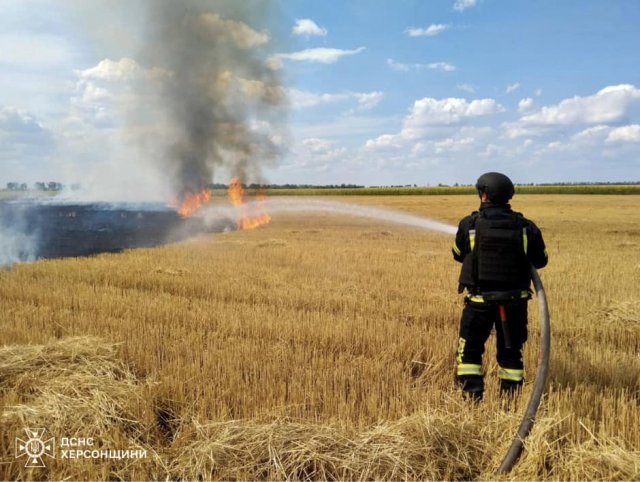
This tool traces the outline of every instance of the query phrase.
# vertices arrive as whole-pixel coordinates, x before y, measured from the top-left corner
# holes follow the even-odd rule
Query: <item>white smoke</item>
[[[0,233],[0,267],[6,267],[18,262],[33,261],[35,258],[34,254],[36,245],[34,237],[20,232],[13,232],[15,233],[5,232],[5,227],[0,227],[2,230]]]
[[[24,222],[19,213],[14,212],[10,217],[4,217],[2,208],[0,210],[0,268],[10,267],[14,263],[34,260],[37,247],[37,236],[33,233],[29,233],[24,224]]]

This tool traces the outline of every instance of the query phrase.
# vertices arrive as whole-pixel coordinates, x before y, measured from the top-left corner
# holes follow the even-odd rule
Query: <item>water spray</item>
[[[266,209],[270,214],[287,213],[314,212],[348,215],[415,227],[421,229],[455,235],[456,227],[446,223],[419,216],[388,209],[335,201],[327,201],[304,199],[268,199],[260,202],[261,206],[254,202],[247,203],[248,209]],[[218,219],[221,215],[233,219],[235,215],[235,208],[228,206],[205,206],[200,214],[205,220],[212,219]]]

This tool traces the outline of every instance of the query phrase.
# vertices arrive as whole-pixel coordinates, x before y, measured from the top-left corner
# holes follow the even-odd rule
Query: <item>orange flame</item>
[[[245,230],[252,229],[270,222],[271,218],[265,209],[264,204],[267,198],[265,194],[260,194],[256,195],[256,202],[252,205],[245,203],[245,190],[238,178],[235,177],[231,179],[228,190],[229,201],[236,207],[237,213],[237,223],[238,229]]]
[[[186,217],[190,217],[199,209],[205,204],[211,200],[211,194],[209,190],[205,189],[201,191],[196,193],[191,193],[189,192],[185,193],[184,198],[181,204],[177,207],[177,211],[181,216]]]

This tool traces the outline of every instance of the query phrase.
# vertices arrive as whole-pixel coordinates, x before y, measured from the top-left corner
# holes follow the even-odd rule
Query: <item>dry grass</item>
[[[460,300],[454,290],[458,267],[450,258],[450,237],[347,217],[287,215],[260,230],[205,236],[182,244],[83,259],[54,260],[19,266],[0,276],[0,345],[0,396],[2,440],[0,478],[363,479],[491,479],[515,431],[529,391],[509,409],[496,396],[494,348],[486,354],[489,390],[480,408],[463,404],[451,384]],[[639,225],[632,220],[640,205],[638,196],[529,196],[518,197],[514,207],[538,222],[544,231],[553,263],[541,273],[550,299],[553,322],[553,348],[549,390],[521,461],[509,478],[568,480],[637,480],[640,455],[640,326],[636,284],[640,272]],[[53,461],[44,472],[29,472],[13,456],[13,441],[25,426],[45,426],[53,436],[94,436],[107,448],[146,448],[150,457],[143,461]],[[454,222],[476,206],[473,196],[429,197],[348,198],[349,202],[382,205]],[[524,359],[532,377],[537,355],[536,310],[531,309],[531,336]],[[102,339],[72,338],[90,335]]]
[[[152,393],[152,385],[140,381],[116,356],[115,346],[99,339],[87,338],[71,338],[45,345],[15,345],[0,349],[0,390],[4,407],[0,424],[2,434],[0,452],[4,464],[0,467],[3,480],[22,478],[37,479],[48,477],[52,479],[147,478],[152,474],[159,475],[160,459],[150,444],[157,430],[148,430],[155,425],[154,413],[149,411],[148,402]],[[141,462],[132,460],[127,464],[90,460],[70,460],[47,459],[48,469],[24,469],[25,459],[14,459],[14,437],[25,438],[24,427],[47,427],[47,437],[56,436],[95,438],[100,443],[96,448],[147,449],[149,457]]]

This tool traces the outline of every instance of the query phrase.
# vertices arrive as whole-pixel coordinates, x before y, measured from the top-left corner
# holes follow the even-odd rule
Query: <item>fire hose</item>
[[[506,474],[511,470],[521,454],[524,446],[524,440],[528,435],[534,423],[537,411],[545,388],[549,367],[550,345],[550,323],[548,305],[547,300],[542,282],[536,269],[532,266],[531,269],[531,274],[539,305],[540,325],[540,347],[538,367],[532,392],[522,420],[510,447],[497,471],[497,474]]]

